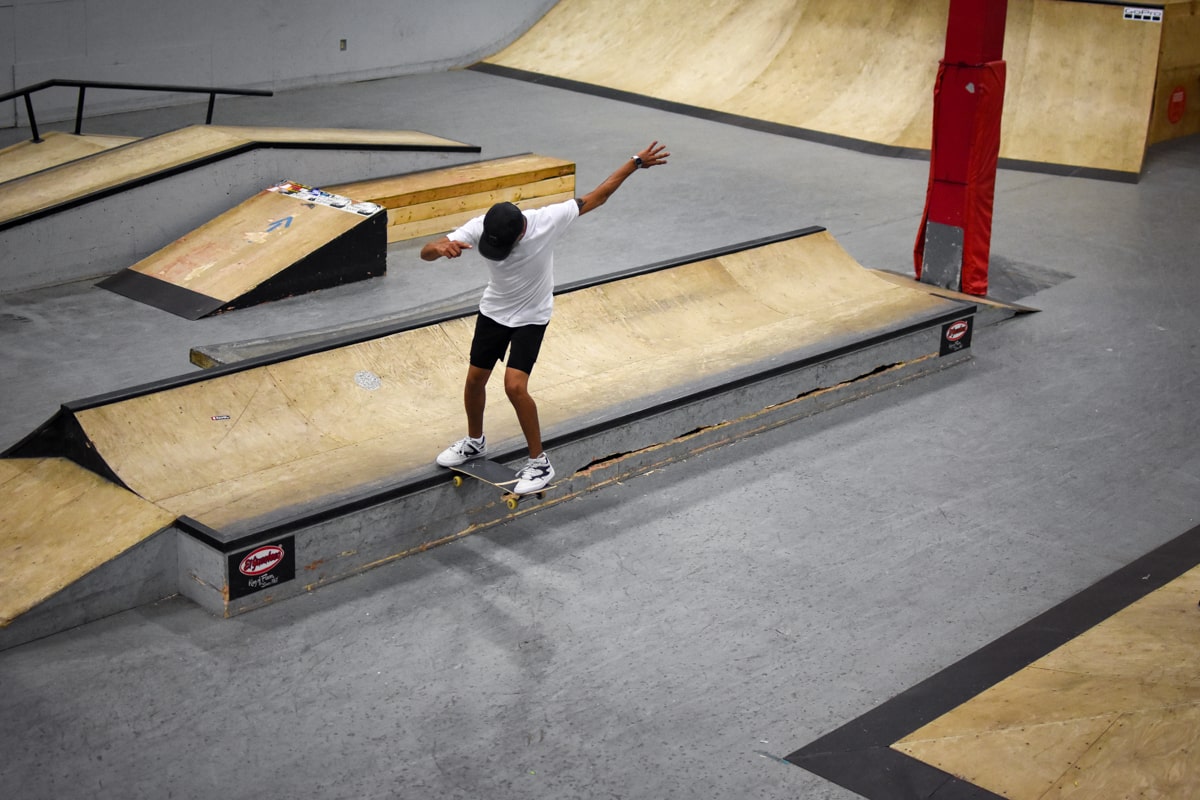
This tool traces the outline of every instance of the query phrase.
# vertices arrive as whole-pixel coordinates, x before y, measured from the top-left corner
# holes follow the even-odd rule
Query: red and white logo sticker
[[[1180,85],[1175,87],[1171,92],[1167,107],[1167,115],[1168,119],[1171,124],[1177,124],[1183,119],[1186,109],[1186,90],[1184,86]]]
[[[964,320],[960,320],[949,325],[946,332],[946,339],[951,342],[956,342],[961,340],[969,331],[969,326],[968,322]]]
[[[277,545],[266,545],[256,549],[245,556],[241,561],[238,568],[241,573],[248,576],[256,576],[264,574],[270,571],[280,564],[284,556],[284,549]]]

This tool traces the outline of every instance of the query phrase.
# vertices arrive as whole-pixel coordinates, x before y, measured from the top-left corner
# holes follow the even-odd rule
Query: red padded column
[[[927,199],[914,251],[915,272],[920,280],[977,295],[986,294],[994,192],[1006,69],[1002,56],[1007,0],[951,0],[945,52],[934,88],[933,127]]]

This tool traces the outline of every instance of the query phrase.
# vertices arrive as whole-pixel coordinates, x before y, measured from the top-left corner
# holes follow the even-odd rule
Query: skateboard
[[[489,459],[477,458],[459,465],[447,468],[455,473],[452,480],[455,487],[461,487],[465,482],[465,477],[470,477],[492,486],[502,491],[505,504],[511,511],[516,509],[522,497],[532,496],[514,494],[513,489],[519,480],[515,470]],[[545,496],[545,488],[531,495],[541,498]]]

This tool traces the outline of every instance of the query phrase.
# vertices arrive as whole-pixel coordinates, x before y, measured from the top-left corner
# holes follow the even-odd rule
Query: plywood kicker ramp
[[[285,180],[261,192],[134,265],[100,282],[99,286],[190,319],[381,275],[386,271],[386,217],[381,207]]]
[[[929,149],[931,136],[933,88],[938,64],[944,53],[948,0],[760,0],[698,4],[680,0],[561,0],[526,34],[486,63],[841,137],[895,147]],[[1120,5],[1044,0],[1009,0],[1004,52],[1008,75],[1001,145],[1001,158],[1135,174],[1140,171],[1154,96],[1163,23],[1127,20]],[[1168,3],[1172,10],[1189,7],[1184,3]]]
[[[242,369],[115,401],[81,405],[70,414],[104,465],[134,492],[175,515],[185,515],[217,530],[251,530],[265,519],[299,513],[430,468],[435,453],[463,434],[461,392],[474,318],[464,317],[283,361]],[[698,384],[731,375],[746,375],[799,354],[816,355],[953,311],[962,305],[884,280],[857,264],[826,231],[819,232],[570,291],[557,297],[555,316],[532,382],[544,430],[578,421],[594,422],[621,409],[644,408],[654,398],[683,394]],[[488,436],[494,448],[521,440],[515,417],[498,390],[488,412]]]

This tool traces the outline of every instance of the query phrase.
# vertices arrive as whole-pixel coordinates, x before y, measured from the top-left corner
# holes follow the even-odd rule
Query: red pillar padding
[[[999,60],[979,65],[941,62],[934,90],[934,112],[929,185],[926,202],[914,250],[915,275],[920,278],[923,260],[926,223],[932,221],[963,229],[961,288],[964,293],[986,295],[994,194],[1006,73],[1005,61]]]

